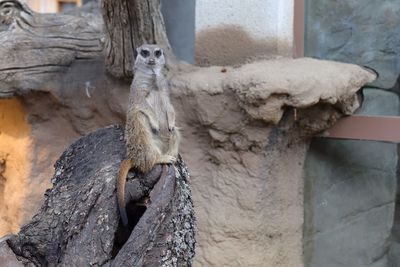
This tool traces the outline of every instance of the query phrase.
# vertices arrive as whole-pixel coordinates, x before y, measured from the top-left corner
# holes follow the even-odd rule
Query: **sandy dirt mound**
[[[193,190],[199,227],[196,266],[302,266],[303,187],[302,172],[309,137],[333,124],[340,117],[353,112],[359,105],[355,94],[365,83],[373,81],[376,75],[354,65],[303,58],[305,59],[283,59],[257,62],[237,68],[229,67],[200,68],[196,71],[173,77],[171,82],[183,134],[182,154],[187,161],[193,177]]]

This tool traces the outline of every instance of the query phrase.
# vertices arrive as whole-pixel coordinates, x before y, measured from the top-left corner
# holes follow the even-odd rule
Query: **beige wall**
[[[282,0],[278,1],[272,0],[232,0],[228,1],[212,0],[197,0],[196,5],[196,60],[199,65],[230,65],[241,64],[255,57],[274,55],[292,56],[294,45],[293,25],[294,17],[294,0]]]

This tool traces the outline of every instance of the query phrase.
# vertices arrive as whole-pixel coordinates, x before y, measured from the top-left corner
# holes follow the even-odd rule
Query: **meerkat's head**
[[[135,67],[143,70],[148,69],[155,73],[159,73],[163,68],[165,64],[165,60],[164,53],[163,49],[156,45],[154,45],[144,44],[137,48],[137,56],[135,62]]]

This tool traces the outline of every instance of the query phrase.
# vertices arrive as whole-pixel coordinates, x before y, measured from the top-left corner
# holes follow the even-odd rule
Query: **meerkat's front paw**
[[[165,163],[170,163],[171,164],[175,163],[177,159],[176,158],[176,157],[170,155],[166,155],[166,158],[167,162]]]
[[[161,164],[172,164],[176,162],[177,158],[173,156],[169,155],[163,155],[160,159],[158,163]]]
[[[169,156],[169,159],[170,163],[175,163],[177,160],[177,158],[173,156]]]

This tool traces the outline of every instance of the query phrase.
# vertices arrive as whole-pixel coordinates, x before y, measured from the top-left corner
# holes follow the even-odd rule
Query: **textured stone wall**
[[[385,88],[389,88],[393,86],[400,71],[400,28],[397,26],[400,25],[400,3],[396,0],[386,0],[382,1],[368,0],[361,1],[353,0],[340,1],[328,0],[308,0],[306,3],[306,28],[305,55],[310,56],[346,62],[369,66],[377,70],[380,74],[380,78],[376,80],[375,84]]]
[[[171,79],[172,93],[183,137],[180,149],[191,171],[193,194],[198,226],[195,266],[259,266],[274,267],[303,266],[302,232],[303,222],[303,167],[309,136],[331,125],[338,118],[334,113],[340,106],[352,113],[357,106],[352,94],[362,85],[373,80],[374,75],[354,65],[308,59],[285,59],[261,61],[239,67],[221,67],[199,68],[194,72]],[[293,111],[290,107],[298,109],[297,120]]]
[[[393,225],[396,190],[397,145],[389,143],[365,141],[315,139],[310,146],[305,165],[305,219],[304,238],[305,266],[316,267],[334,267],[341,266],[346,267],[389,266],[388,252],[391,245],[390,239]],[[363,114],[386,115],[397,115],[399,102],[397,97],[392,93],[369,89],[366,93],[364,105],[359,113]]]
[[[305,215],[304,242],[305,264],[311,267],[352,266],[356,267],[373,266],[399,266],[398,246],[399,237],[396,199],[397,187],[398,149],[396,144],[379,142],[346,140],[347,141],[315,139],[312,143],[306,159],[305,182]],[[377,1],[359,1],[307,0],[305,54],[309,56],[353,63],[371,67],[378,70],[380,77],[372,84],[378,88],[365,90],[365,101],[359,113],[374,115],[399,115],[399,100],[396,94],[382,90],[393,87],[400,72],[400,19],[398,15],[400,10],[400,2],[395,0]]]

